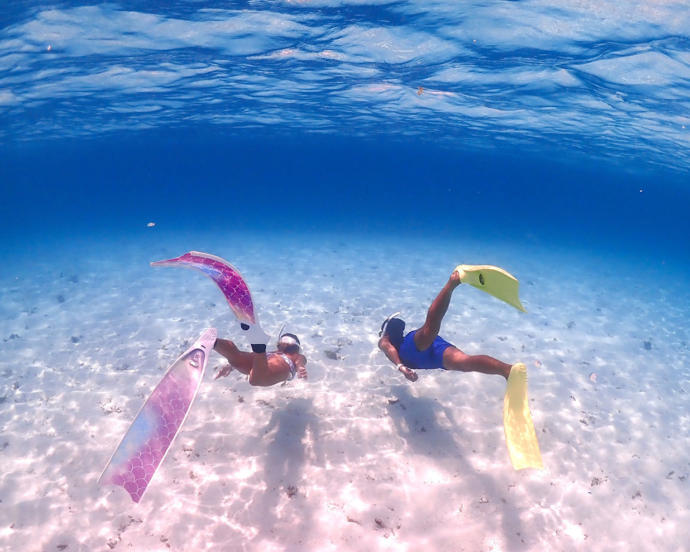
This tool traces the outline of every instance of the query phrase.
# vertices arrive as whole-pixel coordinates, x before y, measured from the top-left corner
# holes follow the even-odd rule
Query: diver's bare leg
[[[501,375],[507,379],[512,366],[487,355],[468,355],[454,347],[449,347],[444,351],[443,358],[443,367],[448,370],[454,370],[468,372],[472,371],[487,374]]]
[[[269,365],[267,356],[265,352],[257,353],[252,353],[253,359],[252,369],[249,374],[249,381],[250,385],[259,386],[270,386],[286,380],[289,374],[289,367],[286,371],[281,364],[287,369],[287,365],[281,360],[279,364],[273,363]]]
[[[269,372],[266,353],[252,353],[252,367],[249,376],[249,383],[252,385],[261,385],[264,380]]]
[[[235,369],[246,375],[249,375],[253,364],[253,354],[251,353],[240,351],[232,341],[218,338],[214,346],[214,350],[226,358]]]
[[[433,342],[439,333],[442,320],[446,313],[454,290],[461,283],[457,271],[453,271],[448,281],[434,300],[428,310],[426,319],[424,325],[418,330],[414,336],[415,344],[418,350],[422,351],[428,348]]]

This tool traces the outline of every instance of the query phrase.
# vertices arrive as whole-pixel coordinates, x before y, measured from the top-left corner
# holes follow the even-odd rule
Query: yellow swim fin
[[[519,470],[526,468],[535,468],[542,469],[543,465],[539,447],[529,408],[527,393],[527,369],[523,363],[513,364],[508,380],[504,403],[504,426],[506,442],[514,469]]]
[[[469,284],[490,294],[502,300],[515,307],[521,311],[526,312],[518,296],[519,283],[517,279],[506,271],[498,267],[489,265],[459,265],[455,268],[458,272],[462,283]]]

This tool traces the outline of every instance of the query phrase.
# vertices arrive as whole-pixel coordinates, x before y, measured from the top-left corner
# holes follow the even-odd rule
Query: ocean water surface
[[[26,0],[0,6],[0,507],[0,548],[14,550],[685,550],[690,539],[690,291],[690,12],[682,1],[341,1],[38,2]],[[214,353],[189,417],[139,505],[119,488],[97,486],[97,479],[121,436],[165,370],[207,326],[247,348],[223,296],[200,274],[148,266],[191,249],[220,255],[240,269],[252,290],[263,327],[274,334],[282,324],[302,338],[310,379],[264,389],[252,387],[236,372],[215,382],[211,372],[224,362]],[[404,379],[377,349],[377,331],[387,314],[401,310],[410,330],[421,325],[431,302],[458,263],[500,265],[518,277],[526,315],[466,285],[456,289],[440,333],[469,354],[486,354],[528,366],[530,403],[545,469],[512,470],[501,420],[505,382],[496,376],[426,370],[414,384]]]

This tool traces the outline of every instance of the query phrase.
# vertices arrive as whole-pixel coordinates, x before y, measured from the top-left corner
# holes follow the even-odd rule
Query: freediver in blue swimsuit
[[[420,328],[404,335],[405,322],[395,314],[388,317],[382,324],[378,345],[387,357],[407,379],[414,382],[419,378],[414,370],[440,369],[469,372],[474,371],[489,374],[501,375],[507,379],[512,366],[487,355],[468,355],[438,335],[442,320],[448,309],[453,291],[461,283],[459,273],[454,270],[447,282],[429,307],[424,325]]]

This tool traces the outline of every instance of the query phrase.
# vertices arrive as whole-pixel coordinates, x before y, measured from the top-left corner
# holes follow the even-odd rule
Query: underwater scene
[[[632,551],[685,551],[690,541],[690,15],[685,1],[497,0],[53,1],[24,0],[0,5],[0,550],[33,551]]]

